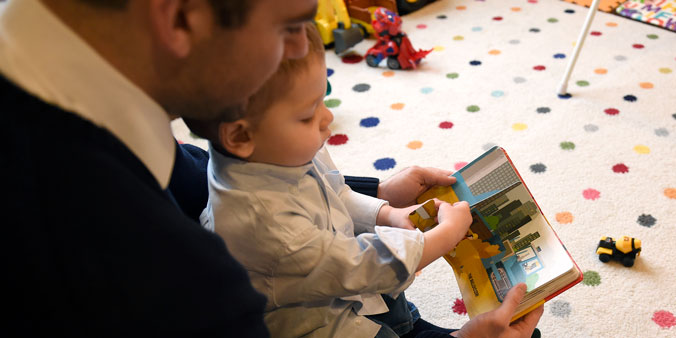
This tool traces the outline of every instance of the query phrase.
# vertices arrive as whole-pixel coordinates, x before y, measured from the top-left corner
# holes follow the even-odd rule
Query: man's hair
[[[232,122],[246,117],[255,127],[263,116],[270,104],[286,94],[290,90],[295,79],[293,75],[308,70],[311,62],[324,58],[324,44],[314,23],[305,23],[305,30],[309,45],[307,55],[302,58],[296,59],[286,59],[281,62],[277,70],[254,95],[249,98],[248,103],[245,109],[238,109],[229,110],[227,114],[221,114],[218,119],[206,120],[183,119],[193,133],[210,141],[215,146],[219,146],[220,142],[218,136],[218,131],[220,123],[227,122]]]
[[[218,18],[221,25],[226,28],[238,28],[245,24],[248,17],[248,15],[256,0],[209,0],[209,2],[213,8]],[[131,0],[78,0],[93,6],[110,9],[122,10],[126,8]]]

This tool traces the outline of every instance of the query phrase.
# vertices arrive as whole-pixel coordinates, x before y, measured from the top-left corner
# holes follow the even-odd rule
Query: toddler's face
[[[249,160],[250,161],[286,166],[299,166],[309,163],[331,134],[329,126],[333,119],[333,115],[324,104],[324,98],[326,91],[326,67],[322,56],[309,61],[308,69],[292,75],[291,87],[287,94],[277,100],[266,110],[256,129],[253,133],[255,148]]]

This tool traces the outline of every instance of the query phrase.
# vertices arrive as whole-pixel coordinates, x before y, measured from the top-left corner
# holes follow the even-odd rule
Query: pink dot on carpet
[[[602,34],[601,32],[597,31],[592,31],[590,34],[590,35],[595,36],[601,36]]]
[[[457,162],[454,164],[454,168],[456,171],[464,167],[464,166],[468,164],[468,162]]]
[[[676,325],[676,317],[671,312],[663,310],[659,310],[654,313],[652,319],[653,321],[663,328],[670,328]]]
[[[416,25],[416,28],[420,29],[424,29],[427,28],[427,25],[423,24],[420,24]]]
[[[586,199],[591,200],[595,200],[599,198],[600,196],[600,192],[594,189],[590,188],[583,191],[583,197]]]

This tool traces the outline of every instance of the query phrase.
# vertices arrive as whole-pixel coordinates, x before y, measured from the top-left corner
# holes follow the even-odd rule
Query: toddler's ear
[[[242,119],[232,122],[222,123],[219,125],[218,136],[222,147],[230,153],[240,158],[245,159],[251,156],[255,148],[255,144],[252,135],[252,126],[250,122]]]

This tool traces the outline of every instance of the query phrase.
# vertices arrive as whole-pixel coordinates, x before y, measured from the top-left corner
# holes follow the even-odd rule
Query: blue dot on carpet
[[[377,126],[379,124],[380,120],[376,117],[367,117],[369,118],[365,118],[360,121],[360,126],[368,128]]]
[[[571,9],[566,9],[564,12],[568,14],[572,14],[575,13],[575,10]]]
[[[481,61],[475,60],[473,60],[469,62],[471,64],[469,65],[476,66],[481,65]]]
[[[327,68],[327,77],[330,77],[334,72],[334,70],[330,68]]]
[[[396,164],[396,161],[392,158],[382,158],[375,161],[374,164],[375,169],[380,170],[388,170],[394,168]]]
[[[637,97],[633,95],[629,94],[630,95],[625,95],[623,98],[624,100],[629,102],[633,102],[637,101]]]
[[[494,97],[500,97],[504,95],[504,92],[500,90],[496,90],[492,92],[491,91],[491,95]]]
[[[568,99],[572,97],[572,95],[568,93],[564,94],[558,94],[558,97],[562,99]]]
[[[478,27],[479,26],[475,27],[472,27],[471,30],[475,32],[481,31],[482,29],[482,27]]]
[[[561,53],[556,53],[558,54],[554,54],[553,57],[557,59],[564,59],[566,57],[565,54]]]
[[[433,88],[429,87],[425,87],[421,89],[421,93],[426,94],[428,94],[432,92],[433,90]]]

